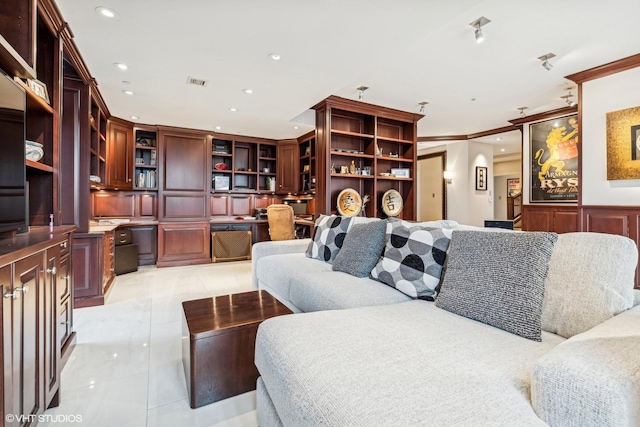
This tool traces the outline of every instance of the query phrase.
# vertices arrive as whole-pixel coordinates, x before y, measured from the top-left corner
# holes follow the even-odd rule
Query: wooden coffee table
[[[260,290],[183,302],[183,323],[182,346],[183,362],[191,407],[195,408],[255,389],[259,374],[254,363],[255,344],[257,329],[260,323],[269,318],[293,312],[266,291]]]

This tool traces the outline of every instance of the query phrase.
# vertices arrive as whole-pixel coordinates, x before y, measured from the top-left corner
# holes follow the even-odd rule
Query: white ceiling
[[[534,1],[514,0],[225,0],[56,0],[75,36],[75,40],[112,114],[141,123],[170,125],[214,131],[220,125],[221,132],[279,139],[297,137],[313,129],[308,109],[331,94],[357,100],[357,86],[369,86],[363,97],[365,102],[418,113],[420,101],[428,101],[424,117],[418,124],[418,136],[469,134],[510,125],[508,120],[519,117],[518,107],[527,106],[529,115],[563,107],[568,82],[564,76],[639,53],[640,27],[640,0],[538,0]],[[470,23],[482,15],[492,21],[483,28],[485,42],[477,44]],[[94,10],[100,5],[114,9],[120,15],[112,20],[103,17]],[[551,71],[544,70],[538,57],[551,52],[555,54]],[[205,88],[185,84],[189,76],[209,81]],[[112,65],[117,62],[127,63],[129,69],[121,72]],[[279,62],[267,58],[273,51],[283,56]],[[136,92],[132,97],[121,93],[125,89]],[[246,88],[254,89],[252,96],[241,92]]]

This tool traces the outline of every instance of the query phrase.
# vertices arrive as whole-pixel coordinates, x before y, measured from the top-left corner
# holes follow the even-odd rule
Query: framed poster
[[[487,189],[487,167],[476,166],[476,172],[475,189],[481,191],[486,191]]]
[[[521,183],[519,178],[510,178],[508,179],[507,180],[507,186],[508,196],[512,197],[518,195],[521,191]]]
[[[531,165],[530,202],[577,202],[579,181],[578,174],[578,161],[579,133],[577,115],[572,115],[537,123],[530,125],[530,145]]]

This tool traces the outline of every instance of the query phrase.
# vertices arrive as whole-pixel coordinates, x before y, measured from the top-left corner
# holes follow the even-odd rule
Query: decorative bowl
[[[228,167],[225,163],[221,162],[214,164],[214,168],[218,170],[227,170],[228,168]]]
[[[41,160],[44,154],[43,145],[34,141],[25,140],[25,159],[32,161],[37,162]]]

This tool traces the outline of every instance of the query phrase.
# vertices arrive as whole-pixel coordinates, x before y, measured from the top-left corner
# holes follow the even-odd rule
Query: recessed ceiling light
[[[505,149],[503,148],[499,151],[504,152],[505,152]]]
[[[127,95],[134,95],[134,92],[129,90],[122,90],[122,94],[123,93]]]
[[[247,94],[253,94],[253,90],[251,89],[243,89],[243,92]]]
[[[122,80],[122,84],[128,85],[129,83],[130,85],[130,81],[125,81],[127,80],[123,81]]]
[[[113,65],[118,68],[122,70],[127,70],[128,68],[128,66],[126,64],[122,63],[114,63]]]
[[[293,126],[293,129],[297,130],[298,128],[299,130],[299,126]]]
[[[138,120],[140,118],[137,116],[130,116],[130,118],[134,120]]]
[[[229,111],[234,112],[238,111],[236,110],[238,109],[234,107],[230,107],[229,110]]]
[[[500,141],[503,139],[499,137],[498,138],[497,136],[496,141]]]
[[[281,56],[279,54],[275,53],[271,53],[267,56],[271,59],[275,61],[277,61],[281,59]]]
[[[119,14],[115,11],[112,9],[107,8],[102,6],[100,6],[95,9],[97,13],[98,13],[105,17],[110,18],[114,18],[118,16]]]
[[[220,126],[215,126],[216,131],[217,130],[221,130],[223,128]]]

